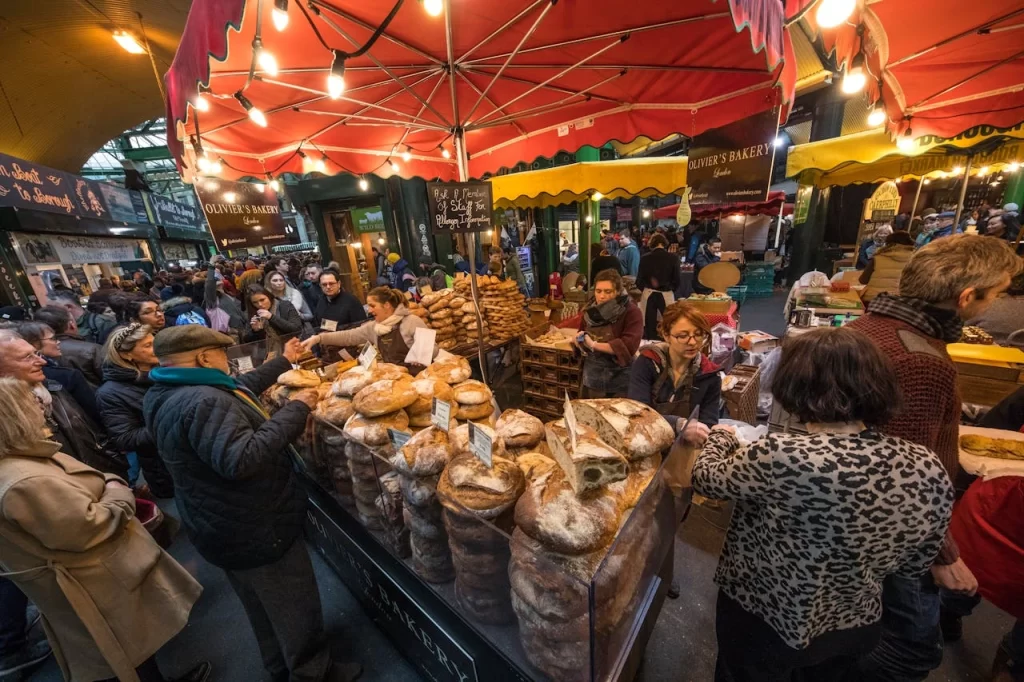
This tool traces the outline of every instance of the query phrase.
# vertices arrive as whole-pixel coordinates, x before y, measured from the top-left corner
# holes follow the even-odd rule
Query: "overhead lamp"
[[[651,214],[650,210],[646,209],[645,208],[642,212],[642,217],[646,219],[647,218],[649,218]]]
[[[278,179],[274,178],[268,173],[269,186],[275,193],[280,191],[280,183]]]
[[[361,249],[362,245],[360,242],[352,242],[351,244],[352,248],[357,249]]]
[[[604,195],[601,192],[597,191],[595,191],[592,196],[593,201],[601,201]]]
[[[272,21],[277,31],[284,31],[288,25],[289,20],[288,11],[288,0],[274,0],[274,7],[272,11]]]
[[[267,127],[267,120],[265,114],[258,108],[239,91],[234,95],[236,99],[247,113],[248,116],[253,122],[262,127]]]
[[[856,0],[822,0],[818,6],[816,13],[816,22],[820,28],[833,28],[838,26],[847,20],[852,14],[856,7]]]
[[[411,148],[407,145],[406,148],[402,153],[401,157],[403,161],[407,163],[410,162],[412,157],[411,152]]]
[[[423,0],[424,8],[428,15],[436,17],[442,13],[443,9],[443,0]]]
[[[451,155],[448,149],[442,145],[441,148],[441,153],[443,158],[448,159],[452,156]]]
[[[213,180],[210,180],[205,183],[205,189],[208,191],[216,191],[220,187],[219,183]]]
[[[1008,169],[1011,172],[1015,172],[1020,169],[1020,163],[1015,161],[1009,164]]]
[[[978,174],[980,177],[984,177],[990,173],[990,167],[988,166],[983,166],[979,169]]]
[[[358,183],[360,190],[366,192],[369,188],[369,183],[365,177],[361,177]]]
[[[388,161],[390,168],[392,172],[397,174],[399,171],[399,166],[393,159],[392,161],[389,157]]]
[[[380,245],[384,245],[386,242],[386,240],[382,237],[380,238],[378,238],[378,244]]]
[[[848,68],[841,82],[841,91],[845,94],[854,94],[862,91],[866,85],[867,77],[863,67],[858,66]]]
[[[314,171],[318,172],[322,174],[326,174],[327,170],[327,164],[326,166],[327,158],[324,154],[320,159],[316,160],[314,164]]]
[[[143,54],[147,51],[145,49],[132,34],[124,30],[117,30],[112,33],[114,39],[123,49],[132,54]]]
[[[345,69],[345,59],[342,55],[341,51],[335,50],[330,73],[327,82],[328,94],[333,99],[337,99],[344,93],[346,85],[344,79]]]
[[[882,106],[876,106],[872,108],[867,117],[867,124],[871,127],[877,127],[882,125],[886,119],[886,112]]]
[[[237,199],[237,194],[232,191],[228,191],[223,194],[223,199],[229,203],[235,203]]]
[[[955,166],[952,170],[952,171],[953,176],[958,176],[962,174],[964,170],[965,169],[961,166]]]
[[[930,183],[930,179],[926,178],[925,177],[922,181],[922,184],[925,185],[929,185]]]
[[[913,138],[906,136],[902,136],[897,139],[896,144],[898,149],[902,151],[911,151],[914,146],[914,142]]]
[[[782,147],[785,143],[785,139],[781,136],[776,136],[773,141],[773,146],[777,148]]]
[[[200,172],[205,174],[209,174],[211,170],[211,161],[205,153],[204,153],[198,157],[197,162],[197,166]]]
[[[278,73],[278,65],[276,59],[271,52],[262,46],[262,41],[258,38],[253,39],[253,49],[255,50],[257,63],[264,72],[275,77]]]
[[[257,183],[253,183],[254,189],[255,187],[258,192],[264,192],[266,188],[265,184],[261,182],[255,182]]]
[[[585,221],[586,223],[591,224],[593,221],[593,217],[589,214],[585,216]]]
[[[995,187],[999,185],[999,181],[997,179],[996,181],[992,181],[990,184],[990,186]]]
[[[195,109],[201,112],[205,112],[209,111],[210,106],[208,101],[202,93],[198,93],[194,99],[192,103]]]

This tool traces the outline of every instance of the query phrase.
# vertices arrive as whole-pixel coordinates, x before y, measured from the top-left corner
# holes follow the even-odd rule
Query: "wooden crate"
[[[729,375],[737,377],[738,381],[734,388],[721,392],[725,401],[731,418],[753,424],[757,424],[757,409],[760,384],[760,367],[749,365],[735,365]]]

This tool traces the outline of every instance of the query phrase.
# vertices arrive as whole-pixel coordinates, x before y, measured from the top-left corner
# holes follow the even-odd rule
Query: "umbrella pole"
[[[915,215],[924,182],[923,175],[919,180],[910,214],[911,220]]]
[[[964,175],[955,216],[953,229],[955,234],[956,227],[959,226],[969,180],[973,155],[968,155],[964,171]]]
[[[487,385],[488,379],[484,348],[483,327],[483,321],[480,309],[480,301],[476,278],[477,271],[476,264],[476,233],[469,232],[466,235],[469,248],[467,249],[470,268],[471,291],[478,331],[477,340],[477,352],[480,368],[482,381]],[[464,144],[463,133],[459,129],[454,136],[456,156],[460,181],[464,182],[468,181],[468,160]]]
[[[778,217],[778,221],[774,243],[774,248],[777,252],[779,246],[781,233],[783,224],[783,216],[785,205],[785,200],[784,198],[782,204],[780,207],[780,212]]]

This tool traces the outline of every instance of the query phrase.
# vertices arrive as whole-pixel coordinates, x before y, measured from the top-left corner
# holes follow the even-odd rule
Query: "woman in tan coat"
[[[1,378],[0,387],[0,499],[0,575],[11,579],[38,607],[56,659],[68,682],[92,682],[116,677],[123,682],[165,682],[153,658],[157,650],[186,626],[190,611],[203,589],[172,557],[161,549],[135,517],[135,500],[131,489],[117,476],[102,473],[58,451],[59,445],[51,440],[37,402],[27,384],[11,378]],[[211,666],[203,662],[180,679],[189,682],[205,682]]]
[[[867,285],[861,296],[863,301],[866,305],[879,294],[885,292],[898,296],[900,275],[913,254],[915,249],[909,233],[902,231],[891,232],[886,239],[885,246],[875,252],[859,279],[860,283]]]

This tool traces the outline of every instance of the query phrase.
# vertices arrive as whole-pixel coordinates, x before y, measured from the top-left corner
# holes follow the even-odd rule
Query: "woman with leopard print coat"
[[[774,399],[805,426],[807,434],[772,433],[754,443],[742,446],[731,429],[715,426],[693,468],[694,491],[711,498],[734,500],[736,505],[715,577],[719,590],[716,625],[719,648],[715,681],[840,680],[856,671],[857,659],[871,651],[880,635],[882,581],[889,575],[924,576],[938,553],[951,515],[953,489],[938,457],[925,447],[876,432],[898,405],[898,390],[891,364],[869,339],[852,329],[818,329],[785,342],[773,387]]]

